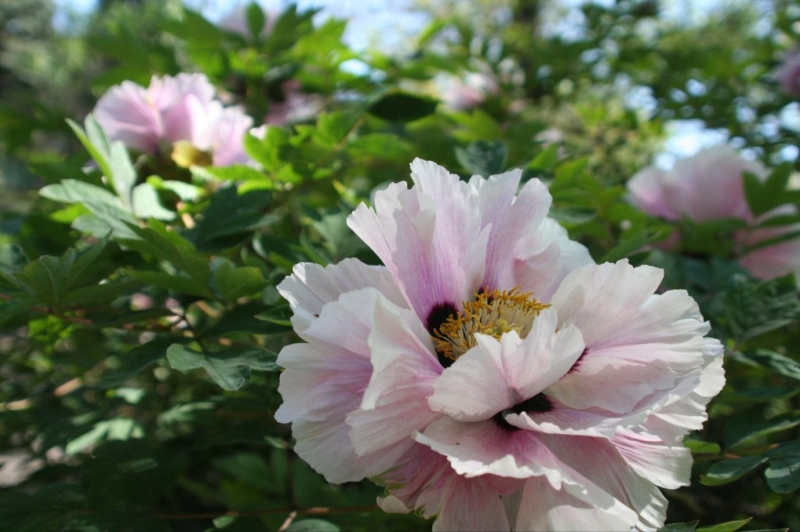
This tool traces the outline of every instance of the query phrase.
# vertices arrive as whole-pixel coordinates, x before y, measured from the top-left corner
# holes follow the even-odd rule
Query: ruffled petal
[[[428,407],[426,398],[432,393],[432,385],[443,369],[433,353],[432,342],[423,325],[412,311],[395,306],[373,289],[376,297],[368,303],[372,314],[371,331],[368,339],[370,358],[373,369],[369,384],[364,392],[360,408],[348,414],[346,421],[352,428],[350,435],[357,454],[362,455],[386,451],[399,452],[412,446],[414,431],[422,429],[441,416]]]
[[[544,437],[545,443],[564,465],[563,467],[579,472],[588,481],[600,491],[588,492],[587,496],[575,495],[595,507],[607,509],[611,512],[621,515],[630,514],[620,508],[625,507],[634,513],[634,520],[627,521],[629,527],[634,524],[638,530],[656,530],[664,524],[667,503],[663,496],[653,483],[639,476],[634,469],[630,467],[611,441],[600,438],[575,438],[559,436]],[[608,508],[604,498],[609,496],[622,505]],[[596,501],[592,499],[599,494],[603,494],[603,499]]]
[[[723,347],[717,339],[705,338],[703,356],[704,360],[698,384],[678,399],[656,411],[644,421],[645,430],[649,433],[654,434],[669,444],[679,443],[689,431],[701,429],[703,424],[707,419],[706,405],[723,389],[725,382],[723,363]]]
[[[102,96],[94,109],[93,113],[109,139],[122,141],[127,147],[146,153],[154,154],[158,152],[162,131],[160,116],[155,106],[148,102],[146,90],[133,82],[125,81],[121,85],[113,87]]]
[[[555,532],[610,531],[629,532],[636,518],[629,513],[617,513],[594,506],[572,495],[564,489],[556,490],[544,478],[534,477],[526,481],[519,504],[519,510],[516,517],[514,531],[541,531],[545,530]]]
[[[658,486],[669,489],[677,489],[682,486],[688,486],[690,482],[691,470],[693,461],[691,451],[681,444],[668,446],[658,437],[642,432],[622,431],[613,437],[611,441],[628,465],[641,477]]]
[[[483,279],[488,231],[481,232],[480,219],[474,214],[480,211],[478,198],[470,192],[469,186],[441,167],[429,162],[416,159],[412,164],[412,177],[416,186],[407,190],[405,183],[392,185],[376,194],[374,210],[361,204],[348,219],[348,225],[380,258],[394,276],[414,309],[427,326],[434,326],[429,319],[433,310],[443,305],[455,309],[477,292]]]
[[[477,346],[458,358],[454,364],[445,370],[433,386],[434,392],[429,401],[431,408],[462,421],[477,421],[487,419],[502,411],[533,397],[563,376],[577,360],[584,348],[580,333],[575,327],[567,326],[556,334],[557,318],[555,311],[547,309],[541,312],[536,318],[528,335],[523,339],[514,331],[504,334],[499,341],[491,336],[476,334]]]
[[[346,424],[347,415],[359,408],[373,373],[373,366],[370,360],[370,336],[374,327],[373,318],[375,305],[392,305],[375,287],[344,293],[337,300],[324,306],[318,318],[302,331],[301,335],[308,343],[284,347],[276,362],[287,370],[282,373],[279,389],[284,401],[275,416],[279,422],[292,423],[293,433],[297,441],[296,452],[330,482],[336,483],[356,480],[381,473],[391,467],[410,443],[385,449],[380,453],[367,453],[357,454],[349,435],[351,428]],[[404,310],[406,314],[416,318],[410,311]]]
[[[546,476],[553,485],[560,486],[563,481],[570,481],[561,474],[558,461],[541,441],[540,436],[529,430],[510,430],[491,420],[471,423],[463,423],[450,418],[443,418],[429,425],[424,432],[416,435],[416,441],[447,457],[453,469],[459,474],[470,478],[490,474],[510,478],[524,479],[533,476]]]
[[[410,510],[415,509],[427,518],[437,516],[432,529],[438,531],[469,530],[508,531],[510,527],[508,517],[501,496],[521,489],[522,485],[520,481],[487,475],[477,478],[466,478],[458,474],[449,466],[446,458],[422,445],[417,444],[406,453],[396,468],[382,478],[388,488],[393,509],[398,510],[398,501]]]
[[[697,305],[685,291],[672,291],[659,295],[653,295],[662,277],[661,270],[645,266],[634,268],[625,261],[583,268],[569,275],[553,298],[553,307],[558,310],[560,325],[574,324],[582,331],[586,344],[586,351],[571,372],[547,390],[548,394],[569,408],[624,415],[642,407],[642,401],[646,396],[659,401],[665,392],[675,389],[680,378],[699,371],[703,365],[703,336],[709,328],[700,315]]]
[[[367,287],[374,287],[397,306],[405,306],[405,300],[386,268],[381,266],[369,266],[356,259],[346,259],[341,262],[323,267],[313,263],[298,263],[293,270],[293,274],[285,278],[277,287],[281,295],[288,300],[293,312],[292,323],[296,332],[301,333],[319,316],[325,304],[336,301],[341,294]]]

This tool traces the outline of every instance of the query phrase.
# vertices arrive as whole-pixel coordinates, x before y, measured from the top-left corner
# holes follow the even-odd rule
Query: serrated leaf
[[[108,389],[117,387],[129,380],[142,371],[150,366],[158,360],[164,357],[168,348],[175,343],[175,338],[157,338],[132,349],[123,355],[119,355],[122,360],[121,365],[116,369],[110,373],[106,374],[98,383],[98,387],[102,389]]]
[[[712,465],[707,474],[702,476],[700,482],[705,485],[713,486],[727,484],[737,480],[768,460],[768,456],[749,456],[739,458],[723,460]]]
[[[135,279],[129,278],[116,279],[100,284],[92,286],[88,286],[70,290],[61,297],[61,304],[68,306],[79,306],[96,305],[109,303],[125,294],[128,291],[139,285]]]
[[[258,293],[268,285],[268,282],[264,279],[260,269],[255,267],[237,267],[225,258],[218,258],[213,261],[211,266],[212,272],[212,282],[223,299],[227,301],[235,301],[240,298]]]
[[[139,218],[154,218],[160,220],[174,220],[177,216],[175,212],[165,208],[161,204],[156,189],[148,183],[144,183],[135,187],[132,192],[133,214]]]
[[[209,287],[187,276],[170,274],[165,272],[153,271],[128,270],[127,275],[142,282],[162,288],[193,295],[204,298],[213,298],[214,296]]]
[[[800,381],[800,363],[781,354],[776,352],[764,349],[754,350],[743,353],[736,353],[733,357],[737,360],[747,362],[770,369],[781,375]]]
[[[398,91],[394,91],[386,94],[373,103],[368,109],[368,113],[383,119],[396,122],[407,122],[414,121],[434,113],[438,102],[429,98]]]
[[[191,350],[185,346],[177,344],[167,349],[167,357],[171,366],[176,369],[183,372],[195,369],[202,368],[225,390],[234,391],[242,387],[248,380],[251,370],[274,371],[280,369],[275,363],[275,355],[264,349],[258,347],[239,349],[231,349],[220,351],[201,353]]]

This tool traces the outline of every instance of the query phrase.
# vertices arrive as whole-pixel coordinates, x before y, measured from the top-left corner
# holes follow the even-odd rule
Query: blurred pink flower
[[[698,223],[727,218],[736,218],[744,220],[753,226],[777,214],[793,214],[798,211],[793,206],[786,206],[756,218],[749,209],[744,192],[742,173],[749,172],[764,180],[769,172],[761,163],[744,159],[735,151],[725,145],[703,150],[691,157],[679,160],[671,171],[667,171],[652,167],[640,171],[629,180],[627,185],[631,200],[638,208],[652,215],[676,222],[686,217]],[[795,239],[776,245],[764,247],[748,252],[748,248],[768,239],[799,230],[800,225],[737,231],[734,236],[738,261],[756,277],[763,279],[772,279],[800,270],[800,239]],[[680,242],[679,235],[673,235],[670,242],[674,245]]]
[[[317,95],[302,93],[300,82],[296,80],[286,80],[281,86],[284,97],[284,101],[270,101],[269,111],[264,120],[265,124],[276,125],[280,125],[302,121],[309,119],[316,115],[322,110],[323,104],[321,98]]]
[[[452,75],[442,78],[439,84],[442,100],[448,108],[455,110],[467,110],[482,104],[489,95],[496,95],[499,91],[499,87],[494,77],[488,74],[472,72],[459,77]]]
[[[683,290],[656,294],[663,272],[647,265],[635,268],[626,263],[595,265],[584,247],[568,239],[565,230],[547,216],[552,200],[545,185],[532,179],[519,190],[521,171],[464,182],[433,163],[417,160],[412,165],[413,188],[396,183],[375,195],[375,209],[360,204],[347,223],[372,249],[386,266],[367,266],[353,258],[327,267],[301,263],[278,288],[293,308],[292,326],[304,342],[285,347],[280,354],[282,404],[275,419],[292,425],[296,452],[332,483],[376,478],[387,487],[387,497],[378,501],[386,511],[418,511],[427,517],[437,516],[433,530],[654,530],[663,525],[667,503],[656,486],[672,489],[689,483],[692,455],[680,442],[687,432],[702,427],[706,404],[724,385],[720,342],[704,337],[709,329],[693,300]]]
[[[128,81],[109,89],[98,102],[93,113],[110,140],[119,140],[132,149],[152,155],[169,153],[172,145],[180,141],[188,141],[194,148],[211,154],[214,166],[222,166],[249,161],[243,149],[243,136],[252,127],[252,119],[237,107],[224,108],[216,98],[215,89],[203,74],[180,74],[175,77],[165,76],[161,77],[153,76],[149,87],[145,88]]]
[[[795,96],[800,97],[800,50],[793,50],[786,53],[781,64],[776,70],[774,74],[779,84],[784,91]]]

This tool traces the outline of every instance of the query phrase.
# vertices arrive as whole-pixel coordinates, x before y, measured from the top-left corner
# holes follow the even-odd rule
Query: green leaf
[[[120,366],[112,372],[105,375],[98,383],[98,387],[102,389],[116,388],[150,366],[158,360],[165,356],[168,348],[175,343],[175,339],[170,337],[157,338],[134,348],[123,355],[120,355],[122,362]]]
[[[760,465],[766,462],[769,458],[766,456],[749,456],[740,458],[723,460],[712,465],[706,475],[702,476],[700,482],[705,485],[713,486],[727,484],[737,480]]]
[[[67,120],[68,123],[88,151],[121,199],[123,205],[130,211],[132,203],[131,191],[136,181],[136,173],[124,144],[118,141],[109,143],[108,139],[94,116],[90,114],[85,121],[85,132],[74,122]]]
[[[210,275],[210,267],[208,261],[197,254],[190,242],[174,232],[170,232],[159,222],[151,219],[149,227],[143,228],[131,224],[130,229],[137,238],[131,239],[119,239],[124,245],[141,252],[149,254],[160,260],[165,260],[184,272],[207,292]]]
[[[260,269],[255,267],[237,267],[225,258],[215,258],[211,265],[212,273],[212,282],[223,299],[230,301],[235,301],[240,298],[258,293],[268,285],[268,282],[264,279]]]
[[[339,532],[340,528],[330,522],[319,519],[305,519],[303,520],[295,521],[285,530],[288,532]]]
[[[765,473],[768,485],[777,493],[787,493],[795,490],[800,487],[800,439],[782,443],[777,447],[767,452],[770,461]]]
[[[620,240],[618,244],[605,253],[598,262],[600,263],[609,262],[614,262],[627,257],[641,250],[641,248],[647,244],[662,240],[669,235],[671,229],[666,227],[655,229],[649,228],[643,229],[627,237]]]
[[[793,168],[791,163],[783,163],[774,170],[763,183],[757,176],[746,171],[743,176],[743,181],[745,194],[749,208],[755,216],[759,216],[789,201],[784,196],[784,192],[792,173]]]
[[[694,522],[674,523],[666,525],[658,530],[658,532],[694,532],[699,521],[692,521]]]
[[[220,250],[238,244],[255,229],[269,225],[273,218],[266,213],[271,202],[272,196],[268,191],[257,190],[239,194],[236,187],[228,186],[220,189],[212,196],[210,205],[202,214],[197,221],[196,226],[186,234],[200,250],[209,251]]]
[[[764,419],[760,416],[738,416],[733,418],[726,424],[724,432],[724,439],[726,447],[731,449],[754,442],[756,440],[767,435],[791,429],[800,425],[800,415],[785,414],[769,419]]]
[[[163,207],[160,202],[156,189],[148,183],[144,183],[135,187],[132,193],[133,213],[139,218],[155,218],[161,220],[173,220],[177,217],[176,213]]]
[[[166,289],[193,295],[204,298],[213,298],[214,296],[208,286],[203,284],[192,278],[182,275],[175,275],[158,271],[127,270],[127,275],[145,283]]]
[[[263,30],[266,20],[264,12],[257,2],[251,2],[246,9],[246,19],[249,32],[254,38],[258,38]]]
[[[689,449],[693,455],[700,454],[718,454],[722,451],[718,443],[694,440],[688,440],[684,442],[684,446]]]
[[[743,353],[735,353],[733,358],[739,361],[747,362],[770,369],[779,374],[796,380],[800,380],[800,363],[783,355],[776,352],[764,349],[754,350]]]
[[[129,278],[121,278],[108,281],[97,285],[83,287],[67,291],[61,298],[61,304],[68,306],[78,306],[97,305],[109,303],[120,297],[140,284],[136,280]]]
[[[183,372],[199,368],[203,368],[224,390],[235,391],[242,387],[248,380],[251,370],[276,371],[280,368],[275,363],[275,355],[264,349],[257,347],[200,353],[193,351],[182,345],[176,344],[168,348],[167,357],[171,366],[176,369]]]
[[[744,526],[752,520],[752,518],[746,518],[748,519],[727,522],[709,526],[703,527],[696,529],[697,532],[735,532]]]
[[[489,142],[485,141],[476,141],[469,144],[466,148],[456,147],[456,157],[462,167],[473,174],[485,177],[501,173],[505,167],[507,154],[508,149],[504,142],[500,141]]]
[[[758,386],[736,391],[731,394],[731,397],[741,398],[748,401],[759,402],[767,402],[782,399],[787,399],[800,393],[800,387],[772,386]]]
[[[398,91],[393,91],[384,95],[376,101],[368,108],[368,112],[373,115],[386,120],[397,122],[407,122],[414,121],[434,113],[438,102],[429,98]]]
[[[558,163],[559,159],[559,150],[560,146],[556,143],[552,143],[536,155],[526,167],[526,168],[534,170],[543,170],[550,171],[554,169]]]

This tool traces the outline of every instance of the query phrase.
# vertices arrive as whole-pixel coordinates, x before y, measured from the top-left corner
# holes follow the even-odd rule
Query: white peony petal
[[[387,269],[381,266],[369,266],[356,259],[346,259],[339,263],[323,267],[313,263],[300,263],[295,265],[292,275],[285,278],[277,287],[281,295],[288,300],[293,312],[292,322],[296,332],[301,333],[318,317],[324,305],[335,301],[344,293],[368,287],[374,287],[396,305],[405,306],[404,297],[394,283]]]
[[[499,341],[489,336],[479,334],[475,336],[478,345],[460,357],[453,365],[446,369],[434,384],[434,392],[428,401],[432,408],[463,421],[475,421],[487,419],[500,412],[535,396],[563,376],[577,360],[584,348],[580,333],[575,327],[567,327],[556,334],[557,317],[554,311],[547,309],[539,314],[525,339],[521,339],[515,331],[504,334]]]

